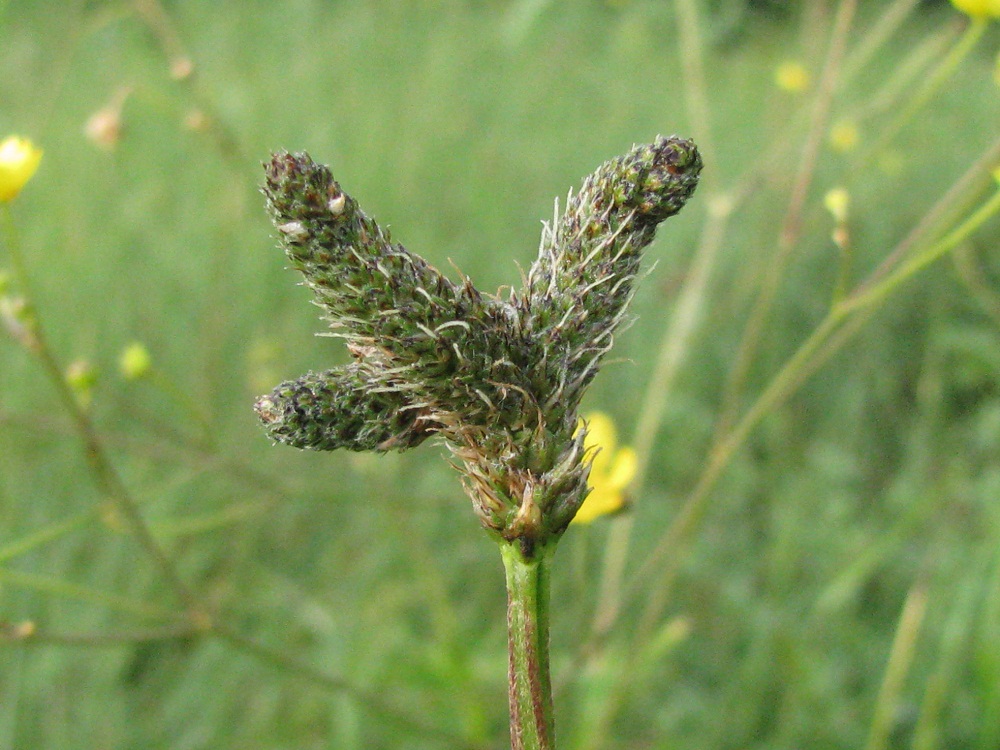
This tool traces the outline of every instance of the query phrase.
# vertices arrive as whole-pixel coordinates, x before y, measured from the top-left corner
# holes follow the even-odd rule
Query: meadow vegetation
[[[536,254],[541,219],[598,164],[662,133],[694,138],[706,164],[697,196],[652,244],[626,330],[584,402],[610,418],[638,461],[625,511],[571,526],[556,555],[551,627],[557,734],[560,748],[995,750],[1000,742],[1000,183],[1000,23],[914,0],[763,3],[638,0],[170,2],[0,2],[0,133],[26,136],[45,151],[36,175],[4,209],[0,276],[0,748],[484,748],[508,746],[503,570],[440,446],[431,441],[405,454],[308,453],[268,442],[251,406],[280,380],[344,362],[284,259],[263,210],[261,162],[277,149],[306,150],[401,241],[452,278],[466,273],[481,290],[517,284]]]

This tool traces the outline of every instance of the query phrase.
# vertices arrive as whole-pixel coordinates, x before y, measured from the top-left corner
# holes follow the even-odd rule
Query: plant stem
[[[505,568],[508,597],[509,686],[511,742],[512,750],[554,750],[554,725],[549,660],[549,634],[548,611],[550,590],[549,565],[554,545],[544,548],[537,547],[527,556],[518,543],[500,542],[500,548]]]
[[[37,358],[66,410],[83,445],[85,458],[99,491],[110,501],[111,505],[124,519],[133,535],[149,557],[158,568],[170,587],[187,610],[187,615],[191,622],[206,629],[211,626],[211,621],[194,592],[183,581],[174,564],[149,529],[137,502],[128,490],[111,461],[88,413],[83,409],[67,382],[54,352],[48,344],[37,305],[37,298],[32,294],[31,279],[21,250],[20,241],[9,205],[3,205],[0,209],[0,221],[15,279],[27,299],[33,314],[33,322],[29,349]]]
[[[944,86],[963,60],[976,45],[985,32],[988,22],[986,18],[974,18],[969,23],[965,31],[954,46],[925,79],[923,84],[882,134],[874,146],[857,163],[868,163],[870,156],[885,149],[904,128]]]

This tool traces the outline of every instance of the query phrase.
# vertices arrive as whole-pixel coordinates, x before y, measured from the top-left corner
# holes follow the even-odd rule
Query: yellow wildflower
[[[23,187],[31,178],[37,169],[42,155],[42,151],[34,147],[30,141],[16,136],[10,136],[0,144],[0,203],[9,202],[18,195]]]
[[[808,88],[810,81],[810,76],[808,71],[803,64],[797,61],[787,61],[780,64],[775,70],[774,79],[777,86],[784,91],[791,93],[800,93]]]
[[[841,153],[846,153],[851,151],[856,148],[860,139],[860,134],[857,124],[851,120],[843,120],[834,124],[829,133],[829,142],[834,151]]]
[[[119,368],[122,375],[126,380],[133,381],[141,379],[149,375],[152,369],[152,361],[149,352],[142,343],[134,342],[127,346],[123,351],[119,360]]]
[[[951,0],[952,4],[960,11],[975,18],[1000,18],[1000,0]]]
[[[594,456],[589,478],[591,491],[573,519],[573,523],[588,523],[603,515],[615,513],[623,509],[627,503],[626,489],[634,478],[637,470],[637,457],[633,448],[626,446],[617,449],[617,435],[614,423],[608,415],[598,412],[587,415],[586,420],[588,430],[584,446],[589,451],[598,451]]]
[[[848,191],[845,188],[839,187],[830,190],[824,195],[823,202],[826,209],[833,217],[837,223],[846,223],[850,199]]]

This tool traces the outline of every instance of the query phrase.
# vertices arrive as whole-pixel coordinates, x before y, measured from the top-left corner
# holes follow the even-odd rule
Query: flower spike
[[[544,230],[538,257],[528,273],[526,287],[505,299],[478,291],[467,278],[455,283],[398,243],[339,186],[328,169],[304,154],[277,153],[266,165],[264,194],[285,253],[305,279],[336,335],[346,340],[351,364],[283,383],[257,401],[256,412],[273,440],[306,449],[371,451],[406,450],[438,433],[460,463],[476,513],[485,529],[530,555],[558,539],[586,499],[594,451],[588,449],[586,429],[578,427],[577,410],[585,388],[595,374],[631,299],[642,256],[659,224],[682,209],[696,187],[702,164],[694,143],[675,137],[661,137],[601,166],[568,201],[564,214]]]

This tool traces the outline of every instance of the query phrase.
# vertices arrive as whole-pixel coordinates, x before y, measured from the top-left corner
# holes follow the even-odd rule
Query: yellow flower
[[[23,187],[31,178],[37,169],[42,155],[42,151],[34,147],[30,141],[16,136],[10,136],[0,144],[0,203],[8,202],[17,196]]]
[[[810,81],[810,76],[808,70],[800,62],[794,61],[785,61],[776,68],[774,76],[775,82],[778,87],[783,90],[790,93],[800,93],[808,88]]]
[[[841,153],[846,153],[854,150],[857,146],[860,139],[860,133],[857,124],[851,120],[843,120],[836,123],[829,132],[829,142],[834,151]]]
[[[584,446],[589,451],[599,450],[593,458],[589,480],[591,491],[573,519],[573,523],[588,523],[603,515],[615,513],[623,509],[627,503],[626,489],[635,476],[637,469],[637,455],[631,447],[617,448],[617,437],[615,425],[608,415],[597,412],[587,415],[586,420],[588,430]]]
[[[823,201],[825,208],[833,217],[836,222],[841,224],[846,222],[847,218],[850,199],[848,191],[841,187],[829,190],[824,196]]]
[[[133,381],[141,379],[149,375],[152,369],[152,362],[150,354],[144,345],[138,342],[133,342],[124,349],[119,360],[119,368],[122,375],[126,380]]]
[[[977,18],[1000,18],[1000,0],[951,0],[952,4],[960,11],[970,16]]]

